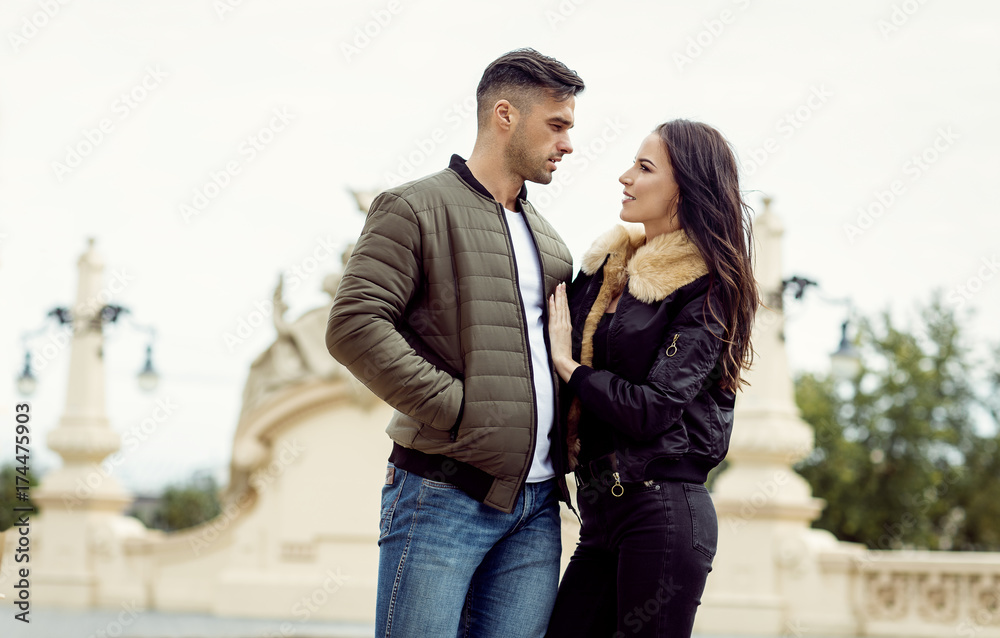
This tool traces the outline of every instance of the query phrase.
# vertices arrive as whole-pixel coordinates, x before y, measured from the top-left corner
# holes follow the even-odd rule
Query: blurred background
[[[1000,7],[987,1],[807,3],[771,0],[699,3],[570,1],[486,4],[433,1],[387,3],[212,1],[60,3],[46,22],[38,0],[10,0],[0,10],[7,45],[0,50],[0,283],[8,310],[0,315],[0,358],[11,382],[23,365],[22,333],[38,328],[49,309],[73,301],[76,259],[90,236],[97,238],[115,288],[114,302],[130,307],[136,320],[157,327],[156,364],[178,409],[152,445],[137,449],[120,468],[122,480],[134,490],[151,492],[202,469],[223,480],[247,367],[274,336],[267,327],[237,332],[259,306],[270,301],[278,276],[284,274],[289,317],[326,301],[321,278],[340,267],[340,250],[356,238],[364,218],[347,189],[378,190],[445,167],[452,152],[468,156],[475,136],[474,90],[485,65],[507,50],[528,45],[565,62],[588,83],[576,109],[575,149],[548,186],[529,185],[529,194],[579,257],[598,234],[618,221],[621,175],[647,132],[664,120],[683,116],[719,127],[741,155],[747,201],[759,210],[761,193],[771,194],[786,226],[785,269],[816,280],[831,299],[849,297],[861,314],[889,310],[904,323],[939,289],[949,307],[967,316],[970,335],[977,344],[996,334],[1000,221],[991,187],[999,168],[997,106],[1000,101]],[[789,356],[795,369],[822,370],[837,344],[843,312],[808,295],[788,313]],[[64,392],[67,358],[42,356],[43,341],[33,343],[40,384],[34,401],[56,420]],[[109,383],[107,410],[119,429],[146,416],[148,400],[130,383]],[[107,349],[109,374],[130,374],[142,367],[144,336],[123,331]],[[0,404],[9,405],[16,396],[13,382],[0,385]],[[39,449],[39,471],[57,461]]]
[[[997,350],[1000,309],[1000,223],[993,187],[1000,169],[1000,5],[985,0],[796,2],[789,0],[686,2],[555,0],[478,3],[444,0],[339,2],[252,0],[173,0],[169,2],[7,0],[0,8],[0,293],[5,301],[0,323],[0,411],[12,415],[27,350],[35,379],[33,473],[38,477],[58,466],[60,457],[41,443],[62,414],[69,365],[64,328],[46,314],[75,300],[77,260],[92,236],[105,260],[106,300],[132,312],[106,331],[107,413],[112,428],[134,443],[113,470],[128,492],[152,499],[134,510],[150,526],[179,529],[219,513],[211,497],[230,480],[229,468],[250,365],[275,340],[274,291],[282,277],[281,315],[291,320],[329,304],[323,278],[341,269],[341,253],[357,236],[364,218],[353,192],[377,191],[444,168],[453,152],[468,157],[475,135],[475,89],[485,65],[506,51],[527,45],[563,61],[587,82],[576,108],[575,147],[547,186],[528,184],[529,196],[579,257],[595,237],[619,220],[621,185],[617,182],[647,132],[664,120],[687,117],[714,125],[729,139],[740,157],[745,200],[759,212],[765,195],[784,225],[784,275],[814,282],[785,289],[785,342],[803,416],[816,430],[817,450],[798,467],[818,496],[857,508],[829,508],[817,524],[871,548],[1000,549],[992,495],[996,495]],[[830,374],[830,356],[845,336],[859,352],[865,371],[841,382]],[[135,382],[151,342],[159,386],[148,395]],[[922,522],[880,547],[886,526],[917,510]],[[943,483],[953,487],[922,509],[915,502]],[[169,487],[172,507],[195,514],[169,515],[161,497]],[[14,461],[5,435],[0,465]],[[955,468],[973,468],[960,479],[946,479]]]

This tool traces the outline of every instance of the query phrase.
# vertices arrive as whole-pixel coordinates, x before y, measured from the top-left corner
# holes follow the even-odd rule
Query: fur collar
[[[658,236],[647,242],[642,228],[627,228],[619,224],[597,239],[583,257],[582,270],[589,275],[595,274],[608,257],[604,278],[618,280],[615,287],[620,289],[624,286],[626,275],[629,292],[637,299],[645,303],[661,301],[677,289],[708,273],[708,269],[698,249],[690,240],[686,232],[681,230]]]

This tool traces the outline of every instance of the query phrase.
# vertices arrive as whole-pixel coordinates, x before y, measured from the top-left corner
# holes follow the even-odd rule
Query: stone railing
[[[865,551],[858,560],[854,597],[864,636],[957,638],[1000,638],[1000,553],[901,551]]]

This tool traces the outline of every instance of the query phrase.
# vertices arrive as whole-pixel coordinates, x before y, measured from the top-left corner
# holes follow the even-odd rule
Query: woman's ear
[[[672,200],[670,210],[673,216],[679,215],[679,211],[681,202],[681,198],[679,192]]]

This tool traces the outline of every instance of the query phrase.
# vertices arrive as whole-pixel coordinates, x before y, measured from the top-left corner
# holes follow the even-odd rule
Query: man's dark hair
[[[553,58],[543,55],[531,48],[522,48],[507,53],[493,62],[486,68],[477,89],[477,111],[479,128],[484,126],[493,105],[500,99],[506,99],[518,109],[529,110],[535,100],[547,94],[557,100],[562,101],[583,91],[585,86],[581,78],[564,64]]]

